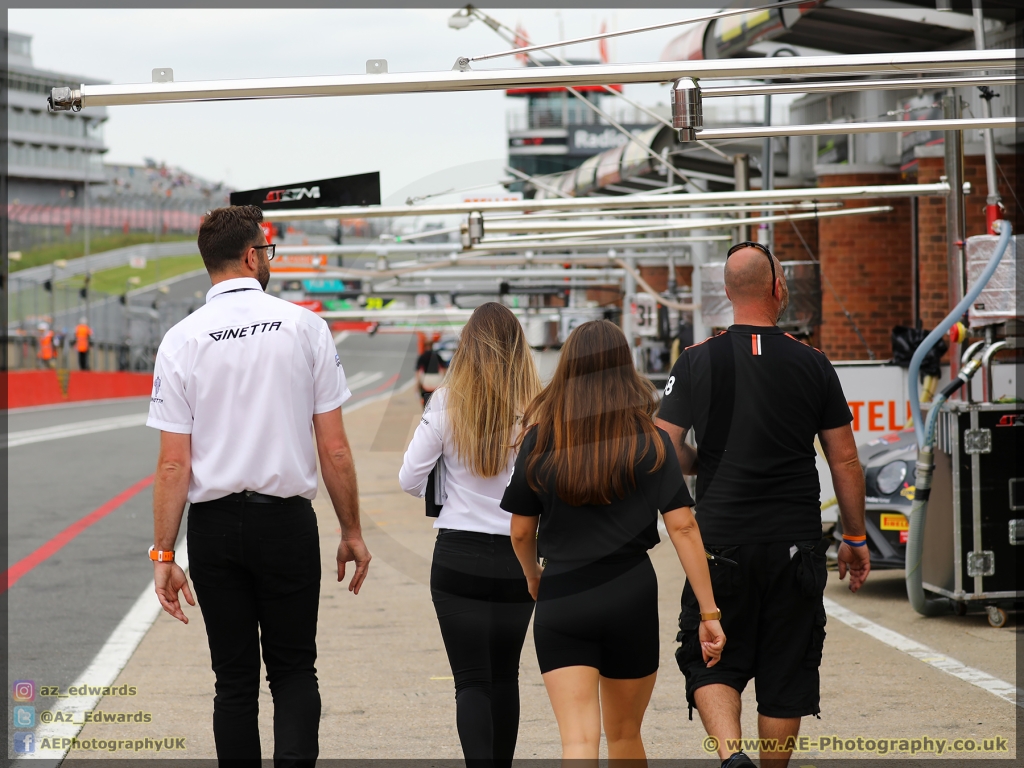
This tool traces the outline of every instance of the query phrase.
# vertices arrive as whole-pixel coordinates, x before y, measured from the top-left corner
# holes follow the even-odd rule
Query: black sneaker
[[[721,768],[755,768],[754,764],[750,759],[742,750],[738,752],[734,753],[728,758],[721,763]]]

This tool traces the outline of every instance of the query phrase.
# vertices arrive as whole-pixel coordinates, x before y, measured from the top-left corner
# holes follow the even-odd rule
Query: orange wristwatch
[[[149,557],[153,562],[167,563],[174,562],[174,551],[170,550],[166,551],[162,550],[156,550],[155,546],[151,546],[148,551]]]

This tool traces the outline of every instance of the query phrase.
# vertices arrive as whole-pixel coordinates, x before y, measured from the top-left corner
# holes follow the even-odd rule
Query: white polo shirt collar
[[[262,293],[263,289],[258,280],[254,278],[244,277],[240,278],[234,278],[222,281],[212,286],[206,294],[206,300],[208,304],[214,298],[225,293],[236,291],[251,290],[256,290]]]

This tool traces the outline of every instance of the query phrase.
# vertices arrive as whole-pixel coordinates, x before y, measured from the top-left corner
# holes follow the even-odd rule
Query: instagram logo
[[[12,697],[14,701],[21,702],[30,702],[34,701],[35,693],[35,685],[33,680],[21,680],[13,682],[12,691]]]

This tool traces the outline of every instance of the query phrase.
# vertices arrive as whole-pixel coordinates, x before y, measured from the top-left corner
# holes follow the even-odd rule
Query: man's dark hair
[[[210,273],[217,273],[229,268],[233,262],[238,262],[244,252],[259,241],[263,212],[258,206],[250,205],[216,208],[206,216],[199,230],[198,239],[198,246],[205,265]]]

